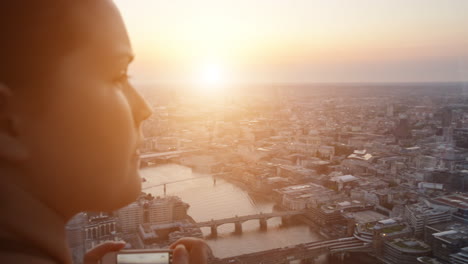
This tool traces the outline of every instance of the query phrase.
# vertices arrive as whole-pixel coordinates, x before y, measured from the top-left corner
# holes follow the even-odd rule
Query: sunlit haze
[[[170,247],[171,263],[180,264],[186,247],[189,251],[190,263],[224,264],[295,263],[334,264],[338,263],[385,264],[423,263],[467,263],[468,249],[468,0],[115,0],[129,34],[128,39],[117,13],[96,7],[97,21],[90,19],[93,28],[76,29],[117,34],[104,34],[79,56],[68,56],[56,78],[34,78],[51,67],[31,67],[33,75],[15,74],[11,79],[25,87],[22,79],[40,87],[52,80],[54,93],[45,114],[35,114],[40,107],[25,89],[5,90],[0,81],[0,100],[6,99],[0,122],[0,148],[9,174],[3,181],[12,181],[3,190],[23,183],[21,194],[38,186],[42,189],[13,204],[3,202],[6,214],[17,229],[5,232],[32,246],[36,245],[36,236],[23,240],[24,232],[43,233],[44,241],[57,242],[52,233],[62,239],[64,229],[50,229],[46,222],[56,223],[57,208],[67,212],[83,211],[69,221],[65,230],[74,264],[82,264],[84,259],[98,259],[98,250],[90,250],[104,241],[122,241],[123,252],[107,254],[100,263],[147,261],[146,254],[151,251],[152,263],[167,263]],[[32,197],[45,198],[35,204],[55,217],[35,218],[23,213]],[[29,64],[10,59],[20,74]],[[128,66],[129,38],[135,58]],[[55,64],[38,56],[39,65]],[[60,46],[50,37],[52,45],[44,54]],[[63,24],[57,24],[57,34],[62,37]],[[37,257],[58,255],[53,250]],[[32,35],[43,38],[33,26]],[[19,54],[34,54],[21,48]],[[23,171],[32,175],[30,179],[22,176]],[[6,250],[17,249],[6,243]],[[107,51],[100,55],[104,42]],[[9,35],[19,36],[11,29]]]
[[[334,0],[311,1],[307,0],[284,1],[274,0],[243,0],[229,1],[207,0],[198,1],[118,0],[116,2],[124,16],[137,56],[133,71],[138,81],[189,82],[195,72],[202,72],[207,59],[213,59],[223,65],[223,71],[229,71],[234,82],[340,82],[375,81],[466,81],[468,73],[468,31],[467,22],[468,2],[461,0],[440,1],[436,0],[395,1],[375,0],[342,1]]]

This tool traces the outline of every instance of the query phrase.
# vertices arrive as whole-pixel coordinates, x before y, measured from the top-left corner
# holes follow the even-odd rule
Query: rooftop
[[[349,208],[353,208],[359,207],[363,208],[370,205],[366,203],[361,201],[355,200],[351,200],[348,198],[343,200],[343,199],[326,204],[321,206],[321,208],[324,212],[329,213],[333,213],[331,212],[345,210]]]
[[[456,229],[452,229],[432,234],[435,238],[443,241],[450,244],[457,244],[461,241],[468,241],[468,225],[464,225],[463,227]]]
[[[430,246],[423,242],[419,240],[412,238],[398,238],[386,243],[402,251],[414,253],[423,253],[427,252],[431,250]]]
[[[378,223],[385,225],[395,224],[397,222],[393,219],[386,219],[378,221]]]
[[[321,196],[325,196],[335,194],[335,192],[320,185],[318,185],[313,183],[309,183],[307,184],[297,185],[285,187],[280,189],[277,189],[276,192],[282,195],[287,195],[290,197],[302,198],[316,196],[314,197]]]
[[[341,182],[349,182],[358,180],[359,178],[356,177],[352,175],[345,175],[341,176],[336,176],[331,179],[332,181]]]
[[[468,224],[459,222],[457,221],[446,221],[448,222],[439,223],[427,226],[432,229],[433,229],[438,233],[449,230],[459,230],[468,233]]]
[[[440,264],[442,263],[437,260],[436,259],[425,256],[422,257],[418,257],[417,259],[419,263],[430,264]]]
[[[468,209],[468,195],[466,194],[457,194],[453,195],[450,195],[434,199],[434,203],[435,202],[442,204],[460,209]]]
[[[353,218],[356,223],[363,223],[374,222],[380,220],[385,219],[387,216],[371,210],[364,210],[366,211],[353,212],[349,212],[344,215],[348,218]]]
[[[349,159],[354,159],[367,161],[371,159],[372,159],[373,156],[372,155],[368,153],[368,154],[361,155],[355,154],[354,153],[348,156]]]
[[[407,206],[407,207],[412,213],[420,215],[438,215],[447,213],[451,210],[448,207],[433,205],[427,202],[421,202],[423,203],[419,203],[408,205]]]
[[[402,224],[397,224],[399,225],[396,225],[385,227],[381,229],[381,232],[386,234],[390,234],[402,231],[406,228],[406,226]]]

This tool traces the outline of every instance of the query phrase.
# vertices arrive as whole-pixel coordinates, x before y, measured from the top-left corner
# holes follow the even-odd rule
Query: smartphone
[[[124,250],[117,252],[111,252],[105,255],[102,260],[102,264],[172,264],[172,250],[158,249],[143,249],[141,250]]]

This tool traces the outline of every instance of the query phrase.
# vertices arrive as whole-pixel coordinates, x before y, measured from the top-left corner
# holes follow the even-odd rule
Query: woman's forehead
[[[100,0],[98,1],[82,1],[87,3],[85,5],[77,4],[81,7],[75,9],[75,17],[78,21],[78,25],[81,29],[83,40],[77,39],[77,41],[82,41],[86,48],[96,53],[96,54],[112,58],[133,57],[133,53],[127,31],[119,11],[112,1],[106,0]]]

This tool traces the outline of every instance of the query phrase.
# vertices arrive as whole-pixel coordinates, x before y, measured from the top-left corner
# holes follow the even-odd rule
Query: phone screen
[[[159,252],[155,253],[129,253],[117,254],[117,264],[169,264],[170,262],[170,256],[169,252]]]

